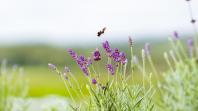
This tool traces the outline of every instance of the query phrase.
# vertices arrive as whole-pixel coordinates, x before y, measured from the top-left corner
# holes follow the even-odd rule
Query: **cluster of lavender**
[[[89,73],[88,68],[92,63],[91,57],[90,59],[89,57],[87,58],[86,59],[84,55],[80,55],[78,56],[76,52],[69,48],[70,49],[67,49],[68,52],[71,56],[76,62],[79,66],[80,68],[86,76],[89,76]]]
[[[194,45],[194,41],[193,38],[188,38],[187,42],[186,42],[189,53],[188,52],[189,56],[189,57],[193,57],[195,55],[192,53],[196,52]],[[172,39],[173,39],[175,43],[179,42],[180,37],[177,31],[174,31],[173,34]],[[176,45],[177,45],[177,44],[176,43]]]
[[[89,76],[90,75],[89,66],[91,66],[93,61],[97,62],[101,60],[102,59],[101,56],[101,50],[100,52],[98,48],[95,49],[95,50],[91,56],[91,57],[86,58],[84,55],[78,55],[73,49],[69,48],[67,50],[68,54],[69,53],[73,60],[77,61],[76,62],[79,66],[83,73],[87,76]],[[106,66],[107,70],[112,74],[110,75],[114,75],[115,74],[115,70],[118,66],[118,64],[120,64],[125,65],[127,62],[126,54],[124,52],[120,52],[118,48],[112,49],[110,46],[108,41],[106,41],[102,43],[102,45],[108,58],[113,60],[115,64],[109,63],[106,64]],[[56,66],[53,64],[49,63],[48,66],[53,70],[57,70]],[[94,84],[98,83],[97,82],[95,78],[93,80],[92,78],[92,83]],[[70,71],[68,67],[66,67],[65,69],[66,71],[64,72],[66,72]]]
[[[103,48],[105,49],[106,53],[106,55],[110,58],[112,58],[115,63],[116,61],[116,65],[117,67],[117,63],[122,63],[120,64],[125,65],[127,62],[126,54],[124,52],[120,52],[118,48],[115,48],[113,51],[111,48],[108,42],[109,41],[105,41],[103,44]],[[112,64],[107,64],[106,66],[109,71],[113,76],[115,73],[115,71]]]
[[[111,48],[108,42],[109,41],[105,41],[103,44],[103,48],[105,49],[106,53],[107,56],[113,59],[113,61],[119,63],[119,62],[124,65],[125,63],[126,65],[127,61],[126,54],[124,52],[120,52],[118,48],[115,48],[113,51]],[[110,64],[106,65],[108,66],[112,65]]]
[[[106,67],[111,74],[114,75],[115,73],[115,67],[120,63],[124,65],[124,63],[125,65],[127,61],[126,54],[124,52],[120,52],[118,48],[115,48],[113,51],[111,48],[108,41],[106,41],[102,43],[104,49],[107,56],[107,57],[111,58],[115,63],[116,61],[116,65],[115,66],[112,64],[106,64]],[[93,53],[92,57],[88,57],[88,59],[87,59],[82,55],[78,56],[76,52],[71,49],[68,49],[67,51],[80,67],[83,72],[84,72],[86,76],[90,76],[89,75],[88,67],[92,64],[92,60],[97,62],[101,60],[101,53],[97,47],[96,49]],[[94,78],[92,81],[93,84],[97,82],[96,81]]]

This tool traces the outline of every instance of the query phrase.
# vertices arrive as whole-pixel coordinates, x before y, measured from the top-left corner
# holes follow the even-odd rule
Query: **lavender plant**
[[[198,100],[198,74],[197,76],[198,70],[197,71],[198,66],[197,61],[197,57],[193,55],[195,54],[194,47],[195,49],[192,39],[189,39],[187,44],[189,53],[188,54],[188,58],[184,58],[180,59],[176,56],[176,52],[170,51],[170,53],[164,53],[164,56],[170,68],[170,70],[164,74],[164,79],[160,84],[161,88],[163,91],[163,93],[160,105],[163,110],[170,111],[196,111],[198,108],[198,104],[197,106]],[[171,64],[171,58],[173,61],[174,65]],[[182,55],[180,50],[180,53],[178,54]]]
[[[71,98],[72,102],[71,108],[74,110],[91,110],[89,111],[96,110],[111,110],[115,111],[128,110],[139,110],[150,111],[154,109],[154,105],[152,101],[153,96],[155,91],[154,92],[153,86],[151,82],[151,76],[150,78],[146,75],[145,66],[145,53],[144,48],[142,52],[143,61],[143,65],[141,69],[144,72],[142,76],[143,76],[142,84],[130,84],[133,78],[132,74],[134,73],[133,70],[135,66],[134,61],[140,68],[141,66],[137,62],[136,58],[133,58],[132,40],[133,39],[129,38],[129,42],[131,50],[131,66],[128,72],[127,68],[128,60],[125,53],[118,50],[118,48],[112,49],[108,41],[103,42],[102,45],[105,54],[107,58],[107,62],[105,66],[100,66],[106,69],[107,73],[105,74],[101,74],[95,70],[94,65],[106,57],[101,56],[102,51],[100,51],[97,47],[91,56],[87,58],[83,55],[78,55],[75,51],[71,49],[67,49],[67,51],[71,56],[73,60],[77,63],[84,74],[87,81],[85,83],[88,93],[88,97],[81,104],[73,105],[74,103],[78,103],[76,98],[74,98],[74,94],[78,97],[82,98],[86,97],[82,90],[82,84],[79,84],[74,75],[67,66],[61,73],[58,69],[54,64],[49,63],[48,66],[53,70],[59,74],[61,78],[64,82],[67,90]],[[146,87],[145,82],[149,81],[150,85]],[[75,93],[71,93],[71,91]]]
[[[13,109],[12,110],[14,103],[13,104],[14,97],[16,97],[25,98],[27,94],[28,89],[27,82],[24,78],[24,73],[22,68],[17,68],[17,67],[15,64],[11,70],[7,68],[5,59],[2,63],[0,73],[0,111],[12,111]],[[20,108],[21,110],[25,110],[27,108],[22,106]]]
[[[180,37],[179,37],[177,32],[174,32],[174,36],[169,40],[171,41],[173,50],[172,50],[168,53],[164,52],[164,57],[167,63],[170,68],[170,70],[164,74],[164,80],[159,83],[160,88],[163,90],[163,94],[161,99],[161,103],[159,105],[162,110],[171,111],[197,111],[198,107],[198,74],[198,64],[197,60],[198,56],[197,43],[197,31],[195,23],[196,21],[193,16],[192,9],[190,4],[191,0],[185,0],[187,1],[190,14],[191,22],[192,23],[195,35],[194,40],[193,38],[189,38],[185,46],[186,46],[187,51],[185,50],[183,45],[181,44]]]

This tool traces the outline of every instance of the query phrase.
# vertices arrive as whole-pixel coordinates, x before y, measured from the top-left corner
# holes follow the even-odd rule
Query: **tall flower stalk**
[[[194,39],[195,43],[195,46],[198,47],[198,32],[196,24],[196,18],[195,20],[194,16],[191,3],[193,1],[189,0],[186,0],[188,7],[189,14],[190,18],[190,21],[192,25],[195,37]],[[196,50],[196,55],[198,58],[198,51],[196,48],[195,52]]]
[[[144,49],[146,55],[150,64],[153,71],[156,76],[159,76],[156,74],[158,74],[153,62],[152,58],[151,57],[151,47],[149,43],[146,43]]]
[[[143,70],[143,81],[142,79],[143,84],[143,88],[145,88],[145,76],[146,72],[145,61],[145,51],[146,50],[142,49],[142,58]]]
[[[134,76],[133,78],[134,70],[134,61],[132,60],[134,60],[133,56],[134,58],[133,49],[133,41],[131,37],[129,35],[129,41],[128,39],[131,55],[130,53],[131,57],[131,73],[132,83],[134,83]]]

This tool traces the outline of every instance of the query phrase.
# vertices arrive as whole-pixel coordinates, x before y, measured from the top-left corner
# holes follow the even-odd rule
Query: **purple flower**
[[[87,77],[89,75],[88,71],[88,67],[91,63],[91,61],[86,59],[83,55],[80,55],[76,60],[76,61],[80,68]]]
[[[93,85],[97,84],[97,80],[96,79],[92,79],[92,84],[95,84]]]
[[[93,54],[93,57],[95,61],[97,61],[101,60],[101,57],[99,56],[101,56],[99,51],[100,50],[96,49]]]
[[[109,72],[113,75],[115,74],[115,72],[113,66],[111,64],[107,64],[106,66]]]
[[[188,47],[193,47],[194,43],[192,38],[191,38],[189,39],[188,39],[187,43]]]
[[[108,55],[109,54],[110,54],[112,50],[111,49],[109,44],[108,41],[104,41],[106,42],[103,42],[103,47]]]
[[[175,31],[174,30],[173,35],[174,40],[175,40],[179,39],[179,35],[177,31]]]
[[[81,66],[80,68],[86,76],[89,76],[88,68],[85,66]]]
[[[53,70],[56,70],[57,68],[54,64],[48,63],[48,67]]]
[[[120,53],[117,47],[116,49],[115,47],[114,52],[112,52],[111,56],[115,62],[119,62],[120,60]]]
[[[129,41],[129,46],[132,47],[133,46],[133,42],[131,36],[129,36],[128,43]]]
[[[88,63],[86,58],[82,55],[80,55],[76,60],[77,64],[81,67],[83,66],[87,66],[87,62]]]
[[[68,52],[71,56],[76,62],[79,66],[81,70],[82,70],[84,74],[88,76],[89,74],[88,70],[88,66],[92,64],[91,58],[86,59],[84,55],[82,55],[78,56],[77,53],[70,48],[66,50],[68,51]]]
[[[78,56],[77,53],[70,48],[68,48],[67,51],[71,56],[72,58],[76,60]]]
[[[187,43],[190,57],[193,57],[193,47],[194,43],[192,38],[188,39]]]
[[[119,56],[120,58],[121,63],[124,64],[127,62],[126,54],[124,52],[120,52]]]
[[[146,43],[144,49],[146,54],[149,55],[150,55],[151,48],[149,43]]]
[[[92,63],[92,61],[90,57],[88,57],[87,60],[87,66],[90,66]]]

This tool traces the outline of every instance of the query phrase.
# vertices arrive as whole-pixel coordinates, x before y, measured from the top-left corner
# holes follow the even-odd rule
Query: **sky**
[[[11,44],[34,43],[64,44],[72,44],[79,43],[96,42],[96,33],[104,27],[108,27],[103,38],[104,39],[112,40],[117,41],[125,39],[130,35],[136,39],[150,37],[156,37],[160,38],[169,36],[173,31],[177,30],[180,34],[191,33],[192,27],[190,23],[189,24],[190,19],[188,10],[188,6],[185,0],[0,0],[0,44]],[[195,18],[198,18],[198,0],[192,0],[191,4],[193,8]]]

